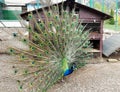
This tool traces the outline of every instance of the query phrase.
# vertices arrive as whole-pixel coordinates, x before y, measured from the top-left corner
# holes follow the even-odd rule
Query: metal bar
[[[39,0],[36,0],[37,6],[38,9],[40,5],[39,4]]]
[[[104,0],[102,0],[102,12],[104,12],[104,2],[105,4]]]
[[[115,28],[117,31],[118,27],[118,0],[116,0],[116,17]]]
[[[90,0],[89,3],[91,8],[94,8],[94,0]]]

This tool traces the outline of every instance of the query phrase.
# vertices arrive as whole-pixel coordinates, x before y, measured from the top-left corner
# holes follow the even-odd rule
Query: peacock
[[[9,54],[15,57],[15,60],[12,62],[16,65],[13,67],[14,73],[14,77],[18,83],[20,92],[45,92],[52,86],[64,77],[70,74],[75,70],[80,68],[86,64],[86,60],[89,60],[93,54],[88,51],[91,46],[89,35],[89,30],[85,30],[85,26],[82,26],[82,21],[80,21],[78,16],[76,14],[74,9],[70,11],[67,9],[62,8],[64,7],[60,7],[56,4],[51,6],[50,7],[49,5],[47,10],[43,6],[42,10],[45,17],[44,19],[38,12],[36,8],[36,11],[38,18],[31,12],[28,14],[27,18],[35,24],[34,28],[31,24],[25,26],[29,36],[27,37],[20,32],[12,34],[14,40],[20,41],[19,45],[22,48],[16,47],[8,46],[9,52]]]

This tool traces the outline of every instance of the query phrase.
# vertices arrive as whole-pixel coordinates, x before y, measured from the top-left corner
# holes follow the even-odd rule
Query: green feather
[[[68,69],[69,69],[68,62],[66,58],[64,58],[61,60],[62,64],[62,68],[64,72]]]
[[[18,36],[17,33],[13,33],[13,37],[17,37]]]
[[[17,74],[18,72],[18,70],[15,70],[14,73]]]
[[[32,14],[28,14],[28,19],[32,19],[33,17],[33,15]]]
[[[19,42],[25,43],[24,46],[20,44],[21,48],[20,49],[16,47],[12,47],[8,48],[10,55],[15,55],[16,59],[12,61],[17,61],[14,73],[19,75],[21,79],[19,79],[19,90],[24,92],[25,90],[23,89],[30,89],[30,91],[39,92],[46,92],[48,88],[55,84],[59,79],[63,78],[64,74],[65,71],[70,68],[73,63],[75,63],[77,67],[78,68],[82,67],[86,64],[85,61],[89,59],[92,55],[85,49],[90,48],[91,48],[91,44],[89,40],[89,30],[86,30],[85,26],[82,26],[82,23],[79,22],[78,17],[75,17],[75,13],[74,8],[70,13],[68,10],[64,10],[63,6],[56,5],[52,6],[47,7],[49,8],[44,8],[39,11],[35,10],[33,13],[35,14],[29,13],[26,20],[31,20],[29,21],[33,23],[28,25],[30,26],[26,26],[26,30],[27,29],[29,33],[30,39],[21,34],[17,33],[10,34],[14,37],[16,37],[16,40],[21,41]],[[21,49],[25,46],[29,47],[27,48],[29,49]],[[18,80],[19,77],[15,78]],[[43,17],[44,14],[44,19]],[[37,21],[40,20],[39,22]]]

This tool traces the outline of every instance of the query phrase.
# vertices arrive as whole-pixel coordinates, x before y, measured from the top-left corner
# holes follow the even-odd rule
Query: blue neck
[[[73,69],[68,69],[64,72],[64,76],[66,76],[72,73],[73,71]]]

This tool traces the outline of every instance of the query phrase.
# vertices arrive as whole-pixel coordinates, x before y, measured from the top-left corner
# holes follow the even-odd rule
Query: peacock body
[[[17,65],[14,68],[15,77],[19,85],[19,90],[22,92],[46,92],[49,87],[50,87],[59,80],[66,76],[70,74],[76,69],[80,68],[81,66],[85,64],[85,60],[89,59],[91,57],[91,53],[89,53],[87,49],[92,47],[91,46],[89,39],[89,31],[84,31],[84,28],[78,18],[78,16],[75,16],[75,13],[74,8],[71,12],[62,8],[61,11],[57,5],[53,5],[55,6],[49,6],[49,10],[42,9],[44,14],[45,18],[42,18],[41,13],[40,15],[36,9],[37,15],[40,21],[37,20],[32,12],[29,15],[28,13],[28,17],[29,21],[33,21],[34,25],[35,24],[36,28],[34,28],[31,24],[28,26],[26,26],[26,28],[29,33],[29,35],[30,39],[20,33],[14,33],[13,35],[14,39],[20,41],[20,44],[24,45],[27,47],[25,49],[16,47],[9,47],[9,51],[11,55],[15,56],[16,58],[14,62]]]

